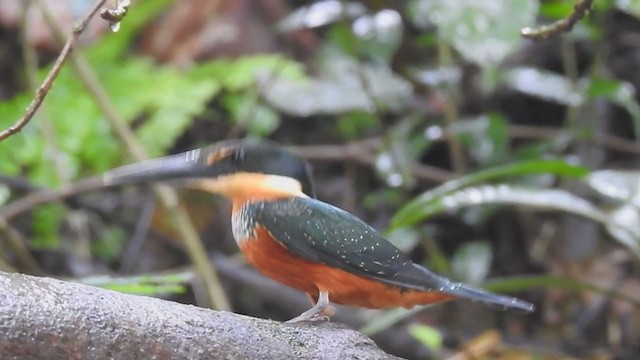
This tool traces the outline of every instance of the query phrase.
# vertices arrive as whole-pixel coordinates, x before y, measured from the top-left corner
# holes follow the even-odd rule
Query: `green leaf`
[[[280,123],[280,119],[279,114],[267,106],[258,102],[257,98],[252,94],[233,94],[224,97],[223,102],[228,111],[230,112],[235,123],[248,129],[250,134],[260,137],[264,137],[270,134],[277,129]]]
[[[640,173],[636,171],[608,170],[600,170],[592,173],[585,179],[588,185],[598,193],[612,200],[616,201],[619,205],[606,211],[610,219],[605,225],[610,235],[624,245],[630,248],[640,256]]]
[[[401,15],[397,11],[390,9],[384,9],[372,15],[365,15],[358,18],[352,23],[352,30],[358,40],[356,44],[362,53],[366,54],[371,59],[385,63],[389,62],[395,53],[401,42],[403,37],[403,24]]]
[[[33,248],[40,249],[53,249],[58,247],[60,242],[59,229],[66,214],[66,210],[63,205],[55,204],[41,206],[33,209],[33,214],[34,234],[31,238],[30,244]]]
[[[506,85],[518,91],[528,95],[551,101],[564,105],[577,106],[583,103],[585,99],[582,89],[566,77],[549,71],[530,67],[519,67],[506,71],[504,75],[504,81]]]
[[[421,311],[430,305],[425,306],[417,306],[411,309],[407,309],[401,308],[385,311],[378,315],[371,321],[359,329],[358,331],[368,336],[372,336]]]
[[[534,24],[538,9],[538,2],[525,0],[488,0],[484,1],[468,0],[449,1],[445,0],[419,0],[412,3],[413,20],[416,25],[425,27],[431,23],[437,25],[441,39],[456,48],[467,60],[472,61],[482,66],[494,66],[515,50],[521,41],[520,30],[524,27]]]
[[[156,296],[171,294],[182,294],[186,290],[184,284],[193,280],[193,272],[178,273],[162,275],[141,275],[126,277],[94,276],[74,280],[87,285],[95,286],[122,292],[141,295]]]
[[[387,65],[363,65],[334,51],[328,51],[323,58],[323,62],[318,79],[303,82],[287,79],[275,74],[261,74],[258,78],[260,94],[268,104],[281,111],[295,116],[304,117],[315,115],[328,114],[334,115],[355,111],[373,112],[377,110],[383,110],[398,111],[405,108],[413,99],[413,89],[411,83],[396,74]]]
[[[496,185],[483,185],[465,188],[450,193],[426,204],[421,210],[424,217],[428,218],[438,214],[470,206],[501,205],[516,205],[546,210],[552,210],[569,212],[578,215],[603,223],[607,223],[607,216],[591,203],[566,191],[557,189],[515,187],[507,184],[500,184]]]
[[[0,206],[6,204],[9,199],[10,199],[11,195],[11,190],[7,185],[1,184],[0,185]]]
[[[640,136],[640,105],[636,102],[637,94],[634,86],[630,83],[619,80],[604,78],[581,79],[582,86],[586,89],[586,94],[591,98],[604,98],[625,109],[629,114],[633,120],[636,136]]]
[[[470,206],[503,205],[515,205],[543,210],[563,211],[587,218],[604,226],[612,237],[632,250],[640,257],[640,211],[637,207],[630,204],[626,204],[611,211],[607,212],[600,209],[590,202],[563,190],[553,189],[516,187],[505,184],[498,185],[484,185],[464,188],[433,199],[421,205],[419,216],[420,219],[428,218],[438,214]]]
[[[485,181],[494,180],[511,176],[521,176],[537,174],[550,174],[567,177],[580,178],[588,174],[588,170],[583,167],[571,165],[561,160],[532,160],[517,163],[489,168],[473,173],[445,183],[420,195],[400,209],[392,219],[390,224],[393,228],[413,225],[425,219],[429,214],[425,207],[433,206],[430,204],[445,195],[460,188]]]
[[[156,16],[174,2],[168,0],[156,0],[152,1],[138,1],[130,8],[117,33],[107,33],[91,48],[86,52],[90,63],[95,64],[96,62],[110,62],[121,56],[128,49],[136,34]]]
[[[411,76],[417,81],[431,88],[441,89],[448,89],[453,91],[455,89],[459,86],[462,79],[462,71],[460,67],[456,66],[440,66],[433,68],[416,68],[411,71]]]
[[[599,170],[591,173],[585,179],[586,183],[594,190],[600,194],[608,198],[622,203],[629,202],[634,204],[640,208],[640,172],[636,171],[610,170]]]
[[[404,186],[409,188],[414,184],[415,180],[411,171],[412,160],[417,157],[416,153],[421,153],[424,148],[418,143],[412,141],[411,137],[414,127],[412,119],[408,118],[388,131],[384,142],[384,146],[377,155],[375,162],[375,169],[379,176],[391,187],[397,187]],[[420,151],[414,152],[414,146]],[[418,135],[419,140],[423,140],[422,136]]]
[[[120,227],[110,226],[103,230],[99,239],[92,242],[92,251],[101,259],[109,261],[114,259],[119,256],[125,240],[125,233]]]
[[[220,91],[220,85],[216,80],[207,78],[197,79],[192,79],[169,67],[158,67],[146,59],[134,58],[121,63],[115,73],[106,80],[106,86],[116,106],[121,114],[130,120],[142,115],[147,115],[146,120],[137,130],[140,140],[151,156],[161,156],[189,126],[195,116],[203,111],[207,102]]]
[[[615,6],[619,9],[625,12],[638,18],[640,18],[640,0],[615,0]]]
[[[450,270],[450,264],[449,260],[447,256],[432,237],[428,237],[423,241],[425,253],[427,254],[427,261],[428,267],[438,273],[448,273]],[[427,224],[426,228],[428,233],[429,226]]]
[[[145,284],[105,284],[103,288],[124,293],[139,295],[152,296],[156,296],[174,294],[183,294],[187,291],[183,285],[167,285]]]
[[[264,137],[269,135],[275,131],[280,125],[280,118],[279,114],[269,107],[258,103],[251,109],[247,126],[250,134],[260,137]]]
[[[540,9],[540,14],[545,17],[552,19],[561,19],[566,17],[570,15],[574,9],[576,3],[572,0],[556,0],[554,1],[547,1],[541,2]]]
[[[450,128],[454,133],[460,136],[465,143],[469,148],[469,152],[479,164],[495,163],[506,158],[509,141],[507,121],[502,116],[495,114],[490,115],[482,115],[472,119],[458,121]]]
[[[256,85],[256,79],[261,76],[268,78],[272,76],[289,80],[296,81],[305,80],[303,65],[280,55],[252,55],[232,60],[216,60],[201,64],[188,71],[185,75],[191,79],[200,81],[207,79],[219,82],[222,87],[226,90],[235,91],[243,90]]]
[[[10,99],[3,99],[0,103],[0,128],[5,129],[14,124],[24,113],[27,106],[34,95],[27,92],[24,92],[17,95]],[[5,141],[0,142],[0,145],[6,143],[6,139]]]
[[[420,240],[420,233],[416,229],[409,227],[402,227],[385,234],[388,241],[405,253],[411,252],[419,244]]]
[[[359,138],[364,134],[379,126],[379,118],[370,113],[359,111],[352,112],[339,116],[336,124],[340,135],[347,139],[353,140]]]
[[[435,353],[439,353],[441,351],[443,344],[443,337],[441,333],[436,329],[430,326],[424,325],[412,325],[409,329],[409,333],[427,348]]]
[[[609,218],[605,224],[608,233],[622,244],[633,250],[636,256],[640,256],[640,209],[633,204],[627,203],[608,212]]]
[[[316,2],[310,5],[300,7],[291,13],[278,23],[276,27],[279,32],[289,32],[301,29],[318,27],[323,26],[346,19],[350,19],[365,14],[366,10],[365,6],[358,2],[352,2],[331,0]]]
[[[19,135],[0,143],[0,160],[0,168],[4,168],[7,173],[17,173],[26,167],[29,179],[43,185],[54,186],[58,181],[54,168],[64,172],[63,176],[72,179],[84,174],[100,172],[116,165],[123,156],[121,147],[94,101],[87,93],[77,77],[69,69],[63,68],[47,98],[47,106],[57,141],[54,150],[37,127],[30,125]],[[96,56],[92,64],[120,115],[130,121],[136,118],[146,119],[137,130],[142,142],[154,156],[163,154],[186,129],[195,115],[202,111],[207,103],[221,89],[217,81],[208,78],[192,79],[172,68],[156,65],[148,59],[129,57],[123,60]],[[0,103],[2,111],[20,117],[29,94],[25,93],[7,102]],[[55,164],[51,161],[55,150],[55,157],[64,161]],[[20,147],[20,151],[10,150]],[[46,119],[35,119],[42,122]]]
[[[528,67],[518,67],[505,72],[504,81],[506,85],[520,92],[543,99],[570,106],[578,106],[584,103],[587,99],[604,98],[625,109],[631,116],[635,127],[636,135],[640,135],[640,106],[636,101],[636,91],[632,84],[622,81],[600,77],[590,78],[583,78],[575,83],[566,77],[549,71]]]

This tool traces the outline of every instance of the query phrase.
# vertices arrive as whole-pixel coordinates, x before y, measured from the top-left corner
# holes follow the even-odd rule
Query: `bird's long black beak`
[[[157,181],[190,178],[208,176],[215,176],[216,169],[215,166],[206,166],[201,158],[201,149],[196,149],[182,153],[144,161],[123,166],[106,172],[103,176],[103,184],[106,186],[114,186],[147,183]]]

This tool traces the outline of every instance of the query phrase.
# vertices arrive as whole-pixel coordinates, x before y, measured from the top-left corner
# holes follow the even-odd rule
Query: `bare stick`
[[[374,167],[375,162],[375,151],[383,146],[383,140],[380,136],[345,144],[323,145],[288,146],[287,148],[295,154],[312,161],[324,161],[347,160]],[[454,178],[454,174],[446,170],[416,162],[411,162],[409,170],[413,176],[421,180],[438,183],[445,182]]]
[[[559,20],[548,25],[544,25],[537,28],[526,27],[521,30],[521,36],[528,39],[535,40],[544,40],[561,33],[565,33],[571,31],[576,23],[585,16],[592,6],[593,0],[579,0],[574,9],[568,17]]]
[[[62,200],[73,196],[98,190],[104,188],[101,177],[93,177],[84,179],[74,183],[67,184],[56,190],[48,189],[37,190],[27,195],[0,208],[0,221],[5,221],[9,222],[15,217],[32,209],[37,206]]]
[[[18,120],[11,126],[0,133],[0,141],[1,141],[19,132],[31,119],[42,103],[52,86],[54,81],[57,77],[68,57],[74,48],[78,37],[83,32],[91,18],[96,14],[107,0],[98,0],[89,12],[78,22],[73,27],[72,32],[64,45],[62,50],[43,82],[37,89],[34,97],[28,106],[25,113],[22,118]]]

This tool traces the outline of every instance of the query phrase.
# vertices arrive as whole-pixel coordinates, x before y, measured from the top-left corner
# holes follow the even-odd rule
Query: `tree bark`
[[[215,311],[148,297],[130,295],[84,285],[47,278],[0,272],[0,359],[242,359],[399,359],[380,350],[370,339],[355,331],[334,323],[309,323],[289,324],[249,317],[232,313]]]

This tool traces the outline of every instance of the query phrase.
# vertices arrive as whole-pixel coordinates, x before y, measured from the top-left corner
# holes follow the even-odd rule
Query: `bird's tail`
[[[494,308],[501,310],[515,310],[525,312],[532,312],[535,308],[534,304],[513,297],[496,294],[488,291],[453,281],[437,275],[418,265],[414,265],[423,271],[427,272],[430,278],[430,282],[438,284],[437,289],[433,289],[445,294],[451,295],[455,297],[468,299],[475,302],[479,302]]]

